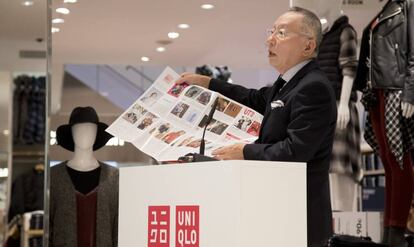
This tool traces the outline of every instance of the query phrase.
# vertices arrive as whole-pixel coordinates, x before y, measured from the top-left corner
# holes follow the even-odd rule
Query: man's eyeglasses
[[[268,37],[271,36],[275,36],[277,39],[282,40],[283,40],[287,38],[289,33],[294,33],[298,35],[304,36],[308,38],[312,38],[312,36],[308,34],[298,32],[288,31],[287,30],[282,28],[278,29],[277,29],[271,28],[273,29],[268,29],[266,30]]]

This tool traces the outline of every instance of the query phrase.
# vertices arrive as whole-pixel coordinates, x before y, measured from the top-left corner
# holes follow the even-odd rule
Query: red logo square
[[[176,247],[199,247],[199,206],[176,206]]]
[[[148,247],[169,247],[170,231],[170,206],[149,206],[148,209]]]

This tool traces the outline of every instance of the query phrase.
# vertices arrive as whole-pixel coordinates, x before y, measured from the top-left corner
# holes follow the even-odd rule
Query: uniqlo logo
[[[148,209],[148,247],[169,247],[170,229],[170,206],[149,206]]]
[[[176,247],[199,247],[199,206],[176,206]]]

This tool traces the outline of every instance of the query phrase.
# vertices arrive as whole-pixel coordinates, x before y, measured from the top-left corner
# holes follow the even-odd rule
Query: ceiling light
[[[323,18],[321,18],[320,21],[322,25],[327,23],[327,19]]]
[[[6,136],[10,135],[9,134],[9,130],[3,130],[3,134]]]
[[[54,18],[53,20],[52,18],[52,23],[55,24],[64,23],[64,19],[60,18]]]
[[[75,3],[78,1],[76,0],[64,0],[64,3]]]
[[[60,29],[55,27],[52,27],[51,30],[52,33],[56,33],[60,31]]]
[[[175,39],[179,37],[179,33],[175,32],[170,32],[169,31],[168,36],[170,39]]]
[[[201,5],[201,8],[204,9],[209,10],[214,8],[214,5],[210,4],[205,4]]]
[[[188,24],[183,23],[181,24],[180,25],[179,23],[178,28],[183,29],[188,29],[190,26]]]
[[[143,56],[142,58],[141,56],[141,61],[146,62],[148,62],[150,59],[147,57]]]
[[[31,0],[26,0],[28,1],[23,1],[22,4],[24,6],[31,6],[35,3]]]
[[[166,50],[165,47],[158,47],[157,46],[156,51],[160,52],[164,52]]]
[[[65,8],[57,8],[56,11],[58,13],[65,14],[69,14],[70,13],[69,9]]]

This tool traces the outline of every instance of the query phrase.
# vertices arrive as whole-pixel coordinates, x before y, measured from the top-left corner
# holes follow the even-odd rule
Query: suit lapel
[[[269,105],[270,105],[272,100],[277,92],[275,91],[279,88],[279,84],[281,83],[279,80],[280,76],[274,83],[271,89],[270,93],[267,97],[266,101],[266,105],[264,115],[264,117],[261,124],[261,128],[259,132],[259,138],[255,141],[259,143],[261,142],[262,134],[263,131],[261,131],[263,126],[268,118],[267,116],[269,115],[270,109]]]
[[[277,93],[279,93],[281,89],[286,82],[279,76],[279,77],[275,82],[272,87],[271,93],[270,94],[267,100],[267,103],[270,104],[270,103]]]
[[[268,119],[268,117],[271,111],[271,109],[270,105],[272,101],[282,98],[284,96],[293,89],[306,74],[310,71],[318,67],[318,66],[315,60],[313,59],[295,74],[293,78],[278,92],[276,91],[280,82],[281,81],[276,81],[272,87],[272,90],[267,100],[267,104],[264,116],[259,134],[259,137],[256,142],[261,144],[262,140],[262,136],[263,132],[262,130]]]

